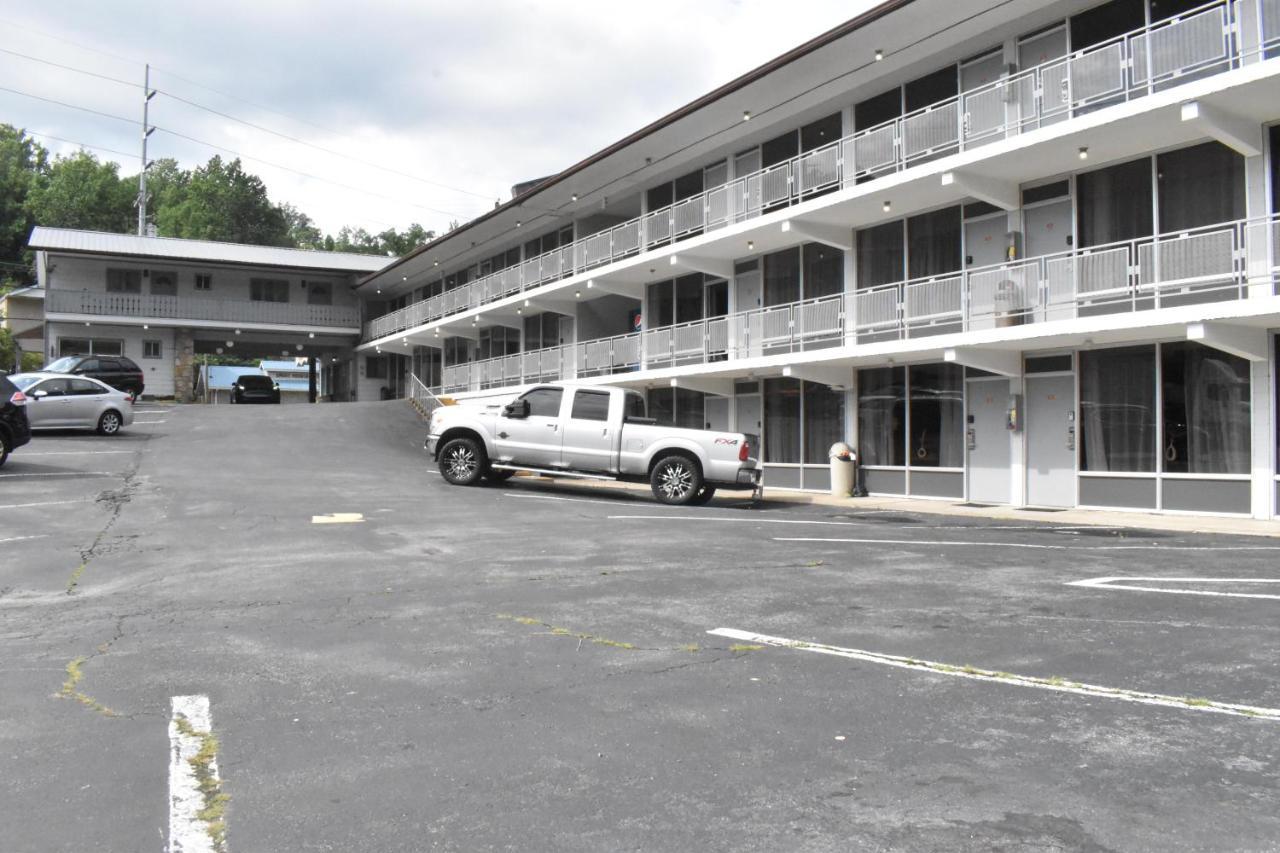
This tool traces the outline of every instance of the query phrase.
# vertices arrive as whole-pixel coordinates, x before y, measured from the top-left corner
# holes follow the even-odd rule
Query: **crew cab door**
[[[610,415],[611,399],[622,395],[611,395],[608,391],[585,389],[575,389],[563,430],[562,466],[577,471],[614,472],[616,464],[616,424],[621,424],[622,418],[620,411],[611,420]]]
[[[560,414],[563,392],[561,388],[542,387],[532,389],[520,397],[496,419],[494,441],[496,453],[495,461],[534,468],[561,467],[561,454],[562,436],[560,428]],[[528,416],[521,416],[512,411],[521,401],[528,402]]]

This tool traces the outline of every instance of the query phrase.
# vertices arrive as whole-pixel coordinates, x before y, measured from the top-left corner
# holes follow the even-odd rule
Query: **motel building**
[[[38,292],[43,295],[43,341],[46,363],[67,355],[124,355],[144,370],[144,396],[192,401],[203,356],[237,356],[256,363],[259,359],[306,358],[309,375],[331,400],[378,399],[384,382],[350,371],[352,347],[358,342],[361,326],[360,305],[353,288],[358,279],[389,263],[386,257],[63,229],[36,226],[27,244],[35,253]]]
[[[527,189],[502,206],[364,278],[356,289],[367,310],[355,364],[367,374],[402,376],[407,393],[444,392],[464,403],[509,398],[533,383],[558,379],[645,389],[652,415],[672,424],[760,433],[768,489],[827,490],[829,445],[843,439],[857,446],[870,493],[1052,509],[1075,507],[1268,517],[1277,515],[1277,334],[1280,324],[1280,0],[1199,3],[1180,0],[1011,0],[894,0],[826,33]]]

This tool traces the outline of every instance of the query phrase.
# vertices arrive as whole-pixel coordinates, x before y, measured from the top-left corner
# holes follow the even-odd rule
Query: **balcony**
[[[365,325],[363,340],[372,341],[612,263],[812,199],[818,195],[884,177],[940,157],[977,148],[1240,66],[1246,60],[1280,52],[1280,0],[1261,0],[1262,46],[1246,49],[1240,41],[1240,4],[1215,2],[1006,77],[839,140],[586,237],[470,283],[374,319]]]
[[[971,331],[992,330],[1105,315],[1280,295],[1280,215],[1259,220],[1230,222],[1184,232],[1093,247],[865,289],[613,337],[444,367],[443,391],[458,393],[544,381],[565,380],[695,364],[706,364]]]
[[[359,328],[358,309],[350,307],[204,298],[82,291],[52,288],[47,291],[45,305],[46,315],[60,314],[178,321],[180,325],[230,324],[335,328],[350,332]]]

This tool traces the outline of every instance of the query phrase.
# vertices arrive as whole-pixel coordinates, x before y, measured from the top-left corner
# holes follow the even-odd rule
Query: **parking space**
[[[3,473],[68,475],[0,480],[0,537],[46,536],[0,543],[2,640],[0,729],[19,770],[0,777],[12,850],[134,849],[164,834],[211,832],[203,793],[168,796],[186,766],[169,759],[214,743],[218,814],[230,849],[1067,850],[1267,849],[1280,834],[1278,540],[967,518],[770,501],[758,507],[725,495],[704,509],[667,508],[636,492],[516,478],[498,487],[451,488],[430,471],[421,450],[422,425],[401,402],[253,410],[168,410],[112,441],[41,437]]]

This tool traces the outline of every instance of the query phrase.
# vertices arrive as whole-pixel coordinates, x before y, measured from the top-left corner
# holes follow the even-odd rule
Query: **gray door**
[[[27,417],[32,427],[44,427],[67,426],[70,422],[70,411],[69,380],[64,378],[55,378],[45,380],[28,389]]]
[[[1007,421],[1009,398],[1009,380],[1004,378],[983,378],[967,380],[967,428],[966,432],[968,487],[968,500],[981,503],[1009,503],[1011,499],[1011,447]]]
[[[574,397],[568,418],[563,420],[562,465],[573,470],[602,472],[615,470],[615,439],[608,416],[611,395],[606,391],[579,389],[574,392]]]
[[[1070,197],[1024,209],[1025,254],[1028,259],[1063,254],[1073,247],[1073,211]],[[1047,260],[1039,275],[1045,280],[1047,289],[1040,301],[1038,320],[1068,319],[1075,315],[1075,296],[1071,262],[1064,258]]]
[[[526,418],[511,418],[500,415],[495,422],[495,445],[498,461],[536,468],[558,467],[561,462],[562,439],[560,415],[562,388],[535,388],[520,397],[530,401],[532,413]]]
[[[736,410],[735,421],[736,431],[759,436],[762,430],[762,412],[760,395],[752,395],[735,396],[735,404]]]
[[[720,431],[729,431],[729,398],[709,395],[704,400],[705,429]]]
[[[104,408],[103,404],[106,399],[106,392],[97,384],[82,378],[69,379],[68,408],[69,426],[96,427],[100,411]]]
[[[1026,380],[1025,433],[1027,460],[1027,504],[1032,506],[1061,507],[1075,506],[1076,500],[1076,454],[1075,381],[1072,375],[1028,376]]]
[[[1002,214],[965,222],[965,265],[968,270],[999,264],[1005,260],[1005,244],[1008,227],[1008,218]]]
[[[762,354],[763,328],[762,316],[758,311],[762,304],[762,273],[758,268],[749,272],[742,273],[735,275],[735,301],[734,310],[738,315],[730,319],[730,347],[737,357],[746,357]],[[743,312],[753,312],[744,316]]]

